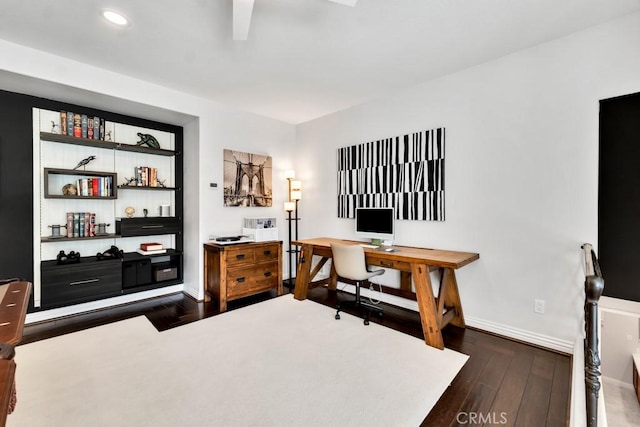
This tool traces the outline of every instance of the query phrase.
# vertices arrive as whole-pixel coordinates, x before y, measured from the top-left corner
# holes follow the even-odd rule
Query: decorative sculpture
[[[82,166],[84,167],[93,160],[97,157],[92,155],[80,161],[73,169],[74,170],[75,170]]]
[[[137,181],[136,177],[131,177],[133,178],[125,178],[126,180],[125,186],[135,186],[137,185]]]
[[[140,139],[140,141],[138,141],[136,145],[146,145],[149,147],[153,148],[160,149],[160,145],[156,138],[153,136],[149,134],[145,134],[138,132],[137,134]]]
[[[126,207],[125,209],[125,213],[128,218],[132,218],[133,217],[135,213],[135,209],[132,207]]]
[[[62,189],[62,192],[64,196],[77,196],[78,192],[77,187],[73,184],[69,183],[65,185],[64,185]]]

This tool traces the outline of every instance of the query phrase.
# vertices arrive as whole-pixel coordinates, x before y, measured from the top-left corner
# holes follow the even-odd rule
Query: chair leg
[[[342,311],[343,306],[352,305],[360,310],[364,325],[370,325],[370,312],[375,310],[380,318],[383,314],[383,309],[379,307],[374,306],[362,302],[360,292],[361,286],[361,282],[356,282],[356,289],[355,300],[344,301],[336,303],[336,310],[335,319],[338,320],[340,319],[340,311]]]

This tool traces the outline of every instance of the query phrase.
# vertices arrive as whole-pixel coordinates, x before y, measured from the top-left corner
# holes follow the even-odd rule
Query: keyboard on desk
[[[362,243],[358,245],[364,248],[376,249],[380,247],[378,245],[366,244],[362,244]]]

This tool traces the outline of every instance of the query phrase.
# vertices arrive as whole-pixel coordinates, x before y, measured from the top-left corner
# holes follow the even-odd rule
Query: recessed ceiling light
[[[119,26],[127,26],[129,23],[129,21],[125,16],[118,12],[111,10],[102,10],[102,16],[110,22]]]

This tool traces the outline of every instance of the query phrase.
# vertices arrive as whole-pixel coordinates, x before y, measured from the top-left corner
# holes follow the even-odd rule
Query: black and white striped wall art
[[[445,220],[444,183],[445,128],[433,129],[337,149],[338,218],[354,218],[356,207],[394,207],[396,219],[441,221]]]

